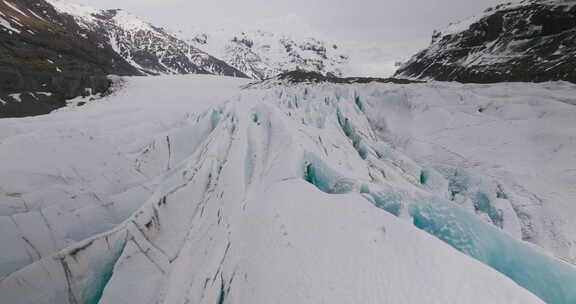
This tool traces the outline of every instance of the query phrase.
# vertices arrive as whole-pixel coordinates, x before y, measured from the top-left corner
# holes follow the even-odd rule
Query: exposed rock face
[[[450,81],[488,83],[511,81],[539,82],[558,80],[576,82],[576,0],[526,0],[520,3],[500,5],[486,10],[483,14],[452,25],[445,29],[434,33],[431,46],[427,49],[417,54],[397,71],[396,76],[408,78]]]
[[[310,84],[323,83],[346,84],[353,84],[357,83],[362,84],[375,82],[376,83],[410,84],[411,83],[421,83],[421,81],[393,78],[358,77],[346,77],[346,78],[331,76],[326,76],[319,73],[299,70],[286,72],[273,77],[260,81],[252,83],[243,88],[264,88],[273,87],[279,85],[290,85],[303,83]]]
[[[259,30],[236,32],[217,31],[213,33],[195,33],[189,42],[197,47],[217,56],[230,65],[240,70],[251,78],[263,80],[285,72],[296,70],[305,70],[338,77],[342,75],[342,68],[348,63],[349,57],[342,51],[338,45],[314,38],[300,38]]]
[[[135,75],[200,73],[247,77],[242,72],[170,35],[161,29],[152,26],[126,13],[116,10],[101,11],[56,0],[22,0],[16,1],[0,0],[0,117],[16,117],[45,114],[66,104],[65,100],[82,95],[105,94],[111,85],[106,75]]]

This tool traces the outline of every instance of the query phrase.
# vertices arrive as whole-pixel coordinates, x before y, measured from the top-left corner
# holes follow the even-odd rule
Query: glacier
[[[0,260],[0,296],[8,303],[391,303],[572,303],[576,302],[575,224],[568,220],[575,215],[573,183],[576,160],[574,85],[568,83],[471,85],[451,83],[398,84],[305,84],[243,89],[248,80],[202,75],[115,78],[120,88],[112,95],[79,107],[74,104],[45,116],[0,120],[0,202],[0,240],[3,244]]]

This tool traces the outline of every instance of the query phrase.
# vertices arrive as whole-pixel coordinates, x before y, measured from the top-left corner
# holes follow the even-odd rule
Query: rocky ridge
[[[490,8],[480,15],[452,24],[443,30],[434,32],[430,47],[417,54],[397,71],[396,76],[407,78],[480,83],[488,83],[512,81],[531,82],[538,82],[562,80],[576,83],[576,0],[526,0],[519,3],[509,3]]]

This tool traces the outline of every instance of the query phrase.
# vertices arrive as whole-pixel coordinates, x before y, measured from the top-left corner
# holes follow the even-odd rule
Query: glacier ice
[[[0,130],[13,130],[3,139],[7,147],[52,147],[47,143],[30,141],[23,135],[39,129],[64,148],[76,148],[65,126],[80,122],[86,132],[114,144],[118,156],[136,177],[118,190],[101,181],[114,169],[79,167],[84,186],[100,187],[99,194],[112,202],[119,215],[112,221],[94,205],[85,212],[110,229],[82,229],[85,239],[63,244],[44,244],[30,237],[32,244],[42,250],[40,256],[17,263],[0,282],[0,295],[8,303],[383,303],[425,303],[532,303],[574,303],[576,269],[543,250],[522,240],[519,227],[534,226],[539,240],[547,240],[539,215],[540,205],[525,207],[520,204],[534,198],[521,184],[513,183],[508,175],[479,170],[479,161],[452,146],[438,146],[423,142],[431,130],[448,130],[461,114],[470,120],[475,105],[461,104],[458,93],[471,103],[503,89],[504,85],[474,86],[452,84],[390,85],[320,85],[238,90],[241,80],[204,76],[174,76],[154,78],[127,78],[127,88],[99,103],[31,119],[2,121]],[[110,145],[91,145],[83,157],[71,154],[69,159],[54,159],[36,168],[48,172],[71,161],[81,162],[99,153],[111,153]],[[550,84],[525,86],[543,98],[553,99],[558,92],[572,92],[573,88]],[[21,231],[1,230],[2,239],[19,238]],[[71,235],[80,233],[75,225],[64,225],[59,229]],[[553,101],[548,101],[559,114],[574,113]],[[26,190],[27,184],[4,184],[1,193],[17,187]],[[494,124],[495,117],[481,118],[477,126]],[[15,154],[6,147],[0,155],[7,160]],[[58,206],[57,202],[45,201],[43,210]],[[16,250],[31,250],[15,241]],[[143,190],[134,193],[125,190],[141,186]],[[70,221],[71,215],[63,213],[62,222]],[[449,120],[444,114],[447,110],[455,111]],[[15,262],[8,255],[1,262]],[[21,159],[35,155],[20,154]]]
[[[414,225],[419,228],[431,234],[462,252],[492,267],[540,297],[549,303],[571,303],[576,301],[576,267],[555,259],[535,248],[512,238],[498,229],[487,224],[459,206],[444,199],[436,197],[416,196],[386,187],[382,190],[375,184],[358,186],[359,182],[343,177],[314,157],[308,157],[305,168],[304,179],[326,193],[335,194],[350,193],[356,191],[369,197],[371,202],[377,207],[383,209],[396,216],[400,216],[403,208],[407,209]],[[490,206],[487,196],[481,196],[482,203]]]
[[[532,247],[513,239],[494,228],[487,225],[463,210],[446,201],[432,198],[424,198],[412,205],[410,213],[413,218],[413,222],[416,227],[428,232],[449,244],[455,248],[483,262],[509,277],[519,284],[537,295],[548,303],[573,303],[576,299],[576,271],[573,265],[555,259],[542,252],[537,248]]]

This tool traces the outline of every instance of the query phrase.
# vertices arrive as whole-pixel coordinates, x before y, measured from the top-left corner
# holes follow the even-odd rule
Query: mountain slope
[[[441,31],[435,32],[429,48],[417,54],[397,71],[396,76],[410,78],[435,80],[486,83],[508,81],[519,81],[538,82],[556,80],[576,81],[576,0],[525,0],[520,3],[512,4],[504,4],[487,10],[482,14],[452,25]]]
[[[105,93],[109,86],[108,74],[127,75],[135,75],[140,73],[109,47],[99,47],[99,34],[92,32],[83,33],[82,28],[69,16],[58,13],[52,6],[43,1],[24,1],[12,2],[1,0],[0,6],[0,117],[34,115],[47,113],[54,109],[65,105],[65,99],[90,93]]]
[[[107,10],[101,11],[83,6],[75,5],[63,0],[48,0],[59,12],[73,16],[80,26],[86,30],[92,32],[103,33],[101,38],[129,63],[144,74],[211,74],[242,77],[246,77],[243,73],[229,66],[225,63],[177,38],[160,28],[155,27],[121,10]]]
[[[260,30],[254,30],[237,32],[229,32],[220,30],[209,33],[194,33],[189,41],[197,47],[215,55],[222,59],[232,66],[240,70],[252,78],[260,80],[272,77],[281,73],[296,70],[302,70],[316,72],[326,75],[341,76],[343,68],[350,58],[343,53],[338,45],[313,38],[300,38],[290,35],[274,33]]]
[[[18,1],[0,0],[0,117],[8,117],[44,114],[65,105],[65,100],[82,95],[104,94],[109,90],[110,82],[106,75],[140,75],[155,74],[200,73],[246,77],[242,72],[168,34],[121,11],[100,11],[58,0],[45,1],[25,0]]]

